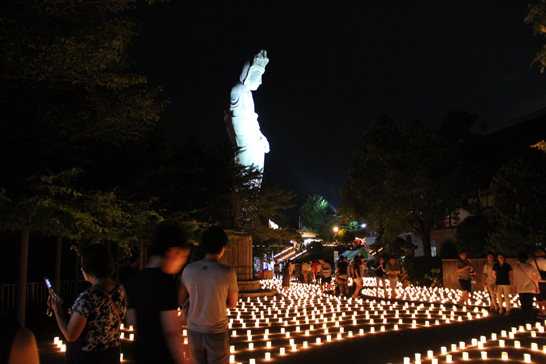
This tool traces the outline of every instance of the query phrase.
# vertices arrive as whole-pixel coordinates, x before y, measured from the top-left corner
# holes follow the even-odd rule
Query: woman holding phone
[[[96,363],[107,364],[120,362],[120,325],[125,315],[127,304],[125,291],[122,285],[116,283],[110,278],[114,272],[113,259],[109,250],[101,244],[92,244],[82,251],[81,256],[82,272],[85,280],[93,284],[90,288],[81,293],[72,306],[69,321],[65,318],[61,304],[53,295],[50,296],[52,308],[55,314],[59,327],[68,343],[65,360],[65,364],[73,364]]]

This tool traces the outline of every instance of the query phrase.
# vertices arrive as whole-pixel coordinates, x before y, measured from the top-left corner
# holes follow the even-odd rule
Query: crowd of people
[[[368,263],[363,256],[358,255],[349,261],[346,256],[340,255],[334,263],[333,268],[328,259],[320,258],[314,260],[297,262],[291,261],[279,262],[275,262],[275,278],[284,280],[282,284],[284,290],[288,291],[290,287],[290,282],[297,282],[306,284],[313,283],[319,284],[323,293],[329,291],[339,295],[349,296],[351,291],[351,297],[358,298],[363,287],[363,278],[370,276],[374,276],[376,280],[376,285],[385,292],[386,296],[388,292],[391,297],[395,297],[394,289],[397,285],[399,281],[401,273],[400,265],[394,257],[390,257],[387,263],[384,257],[380,257],[376,264],[371,263],[368,269]],[[349,288],[350,277],[353,283]],[[385,284],[388,279],[389,285]]]
[[[517,256],[518,263],[513,267],[506,261],[506,257],[501,253],[497,254],[497,261],[495,261],[495,254],[490,251],[487,255],[487,260],[483,267],[483,289],[489,294],[491,305],[489,309],[509,317],[511,310],[511,304],[510,295],[512,291],[518,294],[523,315],[526,322],[533,322],[533,299],[536,298],[539,313],[538,318],[542,319],[546,318],[546,251],[541,246],[535,250],[535,257],[530,259],[526,252],[522,252]],[[463,305],[467,303],[472,286],[476,281],[476,272],[465,251],[459,253],[459,259],[456,264],[457,277],[462,293],[458,304]]]

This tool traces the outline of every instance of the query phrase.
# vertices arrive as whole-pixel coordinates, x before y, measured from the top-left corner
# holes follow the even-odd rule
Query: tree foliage
[[[334,236],[333,228],[338,224],[338,217],[334,214],[328,214],[329,204],[322,196],[314,194],[313,196],[309,195],[306,201],[301,205],[299,210],[300,216],[300,221],[302,226],[318,234],[318,238],[327,241],[331,241]]]
[[[402,231],[414,231],[421,236],[426,257],[431,255],[430,231],[444,220],[446,216],[455,214],[458,207],[467,205],[470,179],[467,161],[470,151],[470,147],[475,137],[470,131],[478,117],[464,112],[450,111],[439,127],[434,129],[429,129],[419,121],[407,123],[403,131],[398,130],[393,120],[386,116],[379,117],[364,134],[355,147],[348,181],[341,191],[344,200],[341,208],[341,212],[367,222],[369,228],[381,229],[384,240],[393,241]]]
[[[323,197],[315,194],[314,196],[309,195],[307,199],[300,207],[299,211],[301,220],[301,224],[306,228],[314,232],[319,233],[323,228],[328,211],[329,204]]]
[[[528,7],[529,11],[525,19],[525,23],[532,24],[534,35],[539,34],[546,35],[546,0],[534,0]],[[546,45],[544,45],[542,49],[537,53],[533,63],[539,62],[541,69],[542,74],[546,65]]]
[[[86,242],[109,241],[117,244],[127,251],[145,232],[150,235],[152,225],[163,219],[158,213],[150,209],[148,204],[140,202],[136,203],[120,199],[114,191],[107,192],[99,191],[84,191],[78,188],[75,183],[81,171],[75,169],[55,175],[32,176],[21,183],[20,189],[11,195],[9,189],[6,194],[6,202],[0,212],[1,230],[38,232],[46,236],[61,236],[71,240],[76,240]]]
[[[469,216],[457,226],[455,237],[455,244],[459,252],[462,251],[466,251],[469,257],[474,258],[483,258],[489,249],[487,240],[490,227],[488,217],[484,215],[475,215],[473,216]]]
[[[490,243],[499,251],[509,256],[516,256],[522,250],[532,250],[538,246],[544,246],[546,239],[546,207],[544,203],[546,199],[546,154],[537,150],[532,150],[525,156],[514,159],[502,167],[493,179],[491,186],[494,202],[490,221],[492,226],[489,236]]]
[[[240,222],[243,229],[252,236],[254,245],[261,247],[254,250],[258,253],[264,253],[277,252],[288,246],[290,241],[301,241],[301,235],[294,230],[289,228],[284,224],[288,218],[284,215],[284,211],[294,206],[290,202],[296,195],[292,192],[282,190],[278,184],[259,187],[255,182],[248,192],[243,196],[242,207],[242,213]],[[279,229],[273,229],[269,227],[269,221],[270,219],[279,225]]]
[[[27,176],[44,173],[43,167],[60,171],[74,167],[74,163],[85,163],[81,156],[89,150],[89,143],[97,141],[118,144],[141,137],[153,129],[165,104],[156,101],[157,90],[145,90],[146,77],[127,71],[132,64],[127,55],[127,47],[135,31],[135,25],[120,13],[133,5],[133,0],[110,1],[74,0],[6,0],[0,6],[0,61],[0,101],[3,106],[3,117],[0,126],[0,141],[2,156],[10,155],[11,159],[0,157],[1,167],[5,170]]]
[[[348,229],[341,228],[334,236],[334,239],[345,244],[347,244],[351,243],[355,240],[355,236],[354,232]]]

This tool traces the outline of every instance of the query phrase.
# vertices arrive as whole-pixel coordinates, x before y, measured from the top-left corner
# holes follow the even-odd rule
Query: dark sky
[[[264,184],[279,182],[284,189],[297,192],[299,204],[310,194],[322,194],[336,209],[341,201],[339,192],[346,180],[354,144],[379,114],[388,114],[402,126],[407,121],[420,119],[430,126],[436,125],[451,108],[475,113],[492,128],[497,128],[512,119],[546,106],[546,75],[541,75],[537,66],[530,68],[530,64],[546,39],[533,35],[531,25],[524,25],[528,1],[475,0],[329,1],[196,1],[173,0],[165,3],[141,7],[133,17],[142,25],[130,51],[139,71],[148,76],[150,85],[163,87],[162,97],[171,99],[166,115],[178,126],[172,139],[183,140],[188,134],[196,134],[207,144],[228,141],[223,121],[224,104],[246,58],[263,49],[267,50],[269,59],[262,85],[253,95],[262,130],[270,142],[271,152],[266,155]]]

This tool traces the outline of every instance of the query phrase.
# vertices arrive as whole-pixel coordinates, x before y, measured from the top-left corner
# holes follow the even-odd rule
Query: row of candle
[[[312,341],[317,345],[334,340],[339,340],[356,336],[351,329],[346,334],[343,326],[352,325],[359,335],[364,335],[364,329],[356,326],[369,325],[368,333],[382,332],[390,329],[397,330],[404,327],[430,326],[433,321],[435,325],[468,319],[487,317],[487,312],[476,307],[472,311],[466,308],[458,309],[454,306],[448,308],[442,303],[447,303],[451,300],[430,300],[416,305],[415,301],[420,297],[440,297],[442,290],[434,290],[414,289],[421,294],[413,298],[411,304],[407,302],[403,303],[386,300],[355,299],[323,295],[318,285],[293,284],[290,292],[284,292],[282,296],[272,297],[240,299],[238,307],[228,312],[230,325],[254,326],[253,330],[247,330],[247,335],[241,335],[234,329],[232,333],[233,351],[231,360],[235,363],[235,353],[242,354],[257,350],[269,350],[288,339],[286,346],[279,346],[278,355],[285,355],[289,352],[309,347]],[[279,280],[262,281],[262,287],[268,289],[281,289]],[[413,290],[399,286],[397,289],[404,294],[410,294]],[[373,316],[384,324],[376,329],[374,318],[369,317]],[[130,331],[129,340],[134,339],[134,331],[131,327],[126,331]],[[318,325],[322,320],[322,327],[315,328],[312,322]],[[339,329],[337,333],[330,333],[331,328]],[[267,351],[270,360],[275,353]],[[275,341],[275,346],[269,339],[270,334]],[[308,327],[302,328],[304,321]],[[184,339],[187,344],[186,332]],[[246,339],[246,345],[241,345]],[[400,316],[409,318],[404,320]],[[301,317],[301,324],[297,317]],[[235,350],[237,344],[239,351]]]
[[[483,360],[490,359],[499,359],[505,361],[509,360],[518,362],[533,363],[531,353],[528,352],[513,354],[511,358],[508,351],[501,351],[500,355],[497,348],[506,349],[516,349],[529,350],[536,354],[535,362],[546,362],[546,345],[542,345],[542,350],[537,342],[531,342],[529,346],[523,347],[520,340],[513,340],[511,346],[508,341],[499,338],[499,334],[491,333],[491,339],[487,340],[486,336],[481,336],[480,340],[473,338],[469,347],[465,342],[459,342],[459,344],[451,344],[451,349],[449,353],[447,347],[441,347],[441,353],[439,357],[435,356],[432,350],[427,351],[427,359],[431,360],[431,364],[439,364],[439,360],[445,357],[445,363],[456,363],[471,360],[470,355],[473,351],[479,351],[478,357]],[[542,340],[546,339],[545,329],[542,324],[537,322],[534,329],[531,324],[517,328],[513,327],[509,333],[507,330],[501,330],[500,337],[506,338],[515,339],[517,335],[528,335],[531,340],[538,338]],[[421,364],[421,353],[415,353],[415,364]],[[404,357],[404,364],[410,364],[410,357]],[[458,355],[453,353],[465,350]],[[487,345],[491,351],[485,351]],[[528,339],[526,337],[521,339]]]
[[[232,344],[230,362],[253,356],[255,360],[271,360],[278,355],[286,355],[309,347],[366,334],[371,334],[393,330],[398,330],[404,327],[423,327],[456,321],[485,317],[487,312],[477,307],[469,310],[465,307],[461,309],[454,306],[449,308],[442,304],[409,302],[404,303],[386,300],[364,299],[356,299],[323,295],[318,285],[292,284],[290,292],[284,292],[282,296],[242,299],[236,308],[229,311],[228,316],[231,327]],[[280,283],[273,280],[262,281],[262,289],[281,289]]]
[[[457,289],[452,289],[440,287],[421,287],[412,285],[405,287],[399,282],[395,290],[395,298],[403,300],[417,301],[441,302],[446,303],[450,302],[455,303],[460,299],[461,291]],[[375,278],[369,277],[363,278],[363,286],[362,295],[380,297],[386,298],[387,293],[383,288],[391,289],[387,280],[380,281],[380,285],[384,283],[384,286],[377,287]],[[485,307],[490,306],[490,296],[483,291],[475,291],[472,295],[472,301],[474,305],[479,305]],[[512,307],[519,307],[518,295],[510,296]],[[267,280],[261,282],[272,282],[280,288],[281,280]],[[290,287],[296,286],[299,284],[294,284]]]
[[[59,337],[54,337],[53,343],[59,350],[62,353],[66,352],[66,344],[64,344],[62,340],[61,341]],[[120,353],[120,362],[123,362],[124,360],[123,353]]]

